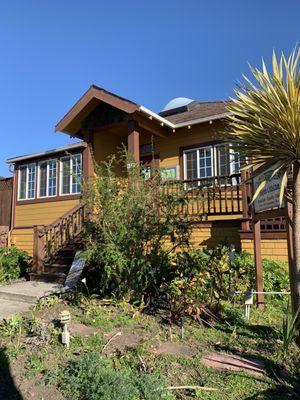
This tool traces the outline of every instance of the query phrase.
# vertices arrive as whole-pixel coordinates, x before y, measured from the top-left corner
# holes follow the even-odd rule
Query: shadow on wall
[[[225,244],[225,243],[229,245],[233,244],[235,246],[236,250],[240,251],[241,249],[241,242],[239,233],[237,227],[233,227],[231,228],[225,227],[223,228],[219,226],[218,227],[212,226],[210,233],[210,237],[208,239],[204,240],[201,242],[201,246],[203,246],[209,249],[213,249],[214,248],[219,244]]]
[[[0,348],[0,400],[24,400],[21,394],[15,385],[14,379],[11,374],[9,360],[7,356],[5,348]]]

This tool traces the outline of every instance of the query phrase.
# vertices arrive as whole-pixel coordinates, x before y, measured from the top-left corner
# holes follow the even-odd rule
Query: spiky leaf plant
[[[288,58],[282,53],[278,58],[273,51],[272,70],[268,71],[264,61],[261,69],[250,67],[252,78],[244,77],[245,81],[242,86],[235,90],[236,97],[228,104],[228,110],[232,113],[229,117],[229,130],[226,134],[228,140],[238,147],[240,154],[250,160],[247,168],[259,166],[261,172],[270,170],[274,171],[259,186],[253,198],[254,199],[264,187],[266,183],[276,172],[283,175],[280,198],[280,202],[286,194],[286,185],[288,176],[292,176],[292,185],[294,238],[294,269],[291,275],[293,279],[291,283],[293,294],[293,307],[295,312],[299,306],[300,276],[300,76],[299,71],[300,49],[293,50]]]

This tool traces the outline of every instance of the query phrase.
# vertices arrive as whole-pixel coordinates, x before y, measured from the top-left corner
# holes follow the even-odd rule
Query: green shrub
[[[212,304],[224,300],[232,300],[233,298],[230,292],[235,291],[248,291],[256,288],[254,259],[252,255],[248,253],[235,251],[234,247],[221,244],[212,249],[206,250],[192,250],[185,252],[175,254],[172,258],[172,263],[174,267],[174,277],[171,284],[166,284],[164,288],[168,296],[173,308],[177,309],[178,313],[188,311],[201,310],[200,304],[207,303]],[[287,269],[279,262],[271,260],[263,260],[263,269],[264,291],[285,291],[289,289],[289,275]]]
[[[117,400],[121,399],[132,400],[157,400],[172,399],[161,381],[155,377],[149,374],[133,372],[131,370],[119,371],[114,369],[110,360],[103,357],[96,353],[87,353],[77,361],[72,363],[64,370],[60,380],[60,387],[63,393],[73,400]]]
[[[288,270],[282,262],[278,261],[268,260],[264,259],[262,263],[263,271],[264,291],[290,291],[289,274]]]
[[[180,246],[188,242],[189,234],[189,225],[187,217],[177,212],[185,202],[187,194],[167,193],[161,189],[159,177],[146,181],[142,178],[140,168],[129,160],[126,153],[121,153],[119,165],[113,156],[108,163],[103,163],[95,167],[96,174],[92,184],[86,192],[87,209],[91,216],[90,221],[85,225],[84,240],[86,249],[85,256],[89,263],[96,266],[92,280],[98,283],[101,293],[112,294],[119,298],[126,296],[135,299],[140,299],[145,293],[154,292],[159,288],[162,282],[170,279],[170,253]],[[116,162],[118,167],[124,169],[124,178],[119,177],[114,173]]]
[[[7,281],[19,278],[20,277],[25,276],[28,271],[30,267],[30,262],[29,264],[30,259],[29,255],[24,251],[17,248],[13,246],[9,247],[0,247],[0,284],[6,283]]]

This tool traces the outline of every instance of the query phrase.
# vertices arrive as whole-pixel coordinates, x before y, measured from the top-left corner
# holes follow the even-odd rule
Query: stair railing
[[[48,225],[38,225],[34,226],[33,253],[32,272],[37,273],[42,273],[44,270],[44,264],[54,258],[60,250],[79,235],[82,231],[85,218],[86,208],[84,203],[77,205],[52,223]]]

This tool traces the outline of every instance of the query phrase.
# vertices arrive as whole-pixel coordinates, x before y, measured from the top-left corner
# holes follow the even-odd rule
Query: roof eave
[[[10,158],[6,160],[7,165],[8,164],[14,164],[19,162],[22,161],[39,158],[41,157],[54,155],[60,153],[62,153],[66,151],[75,149],[79,148],[83,148],[87,146],[88,145],[84,142],[80,142],[69,145],[60,147],[56,149],[44,151],[42,152],[34,153],[22,156]]]

